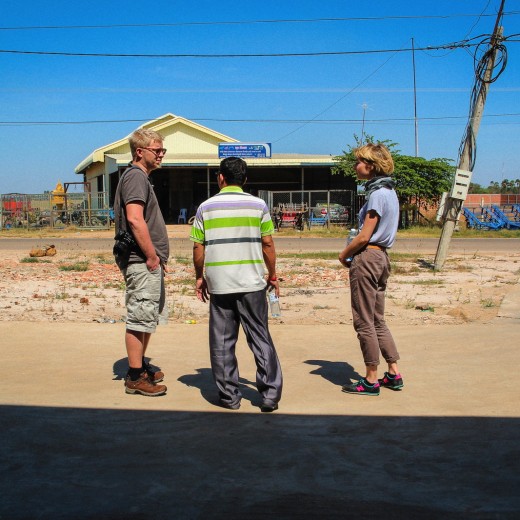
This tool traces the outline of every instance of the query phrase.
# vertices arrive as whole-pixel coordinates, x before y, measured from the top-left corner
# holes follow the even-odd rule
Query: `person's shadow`
[[[352,383],[362,378],[362,377],[349,363],[343,362],[338,362],[323,360],[306,360],[305,363],[319,367],[309,373],[318,375],[335,385],[341,386]]]
[[[114,362],[113,367],[113,376],[114,374],[113,380],[124,380],[127,374],[128,370],[128,358],[124,357]],[[145,357],[145,361],[149,364],[154,372],[162,369],[158,366],[150,363],[151,358]]]
[[[207,402],[216,406],[220,406],[218,396],[218,392],[215,385],[211,368],[197,368],[195,374],[187,374],[178,378],[179,381],[189,387],[194,387],[199,389],[202,396]],[[261,397],[257,391],[255,383],[244,378],[240,377],[239,380],[240,386],[240,390],[242,394],[242,400],[249,400],[253,406],[260,406],[262,401]]]

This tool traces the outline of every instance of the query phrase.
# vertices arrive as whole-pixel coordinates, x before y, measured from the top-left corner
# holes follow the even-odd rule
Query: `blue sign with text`
[[[219,143],[218,153],[220,158],[232,157],[249,158],[271,158],[271,143]]]

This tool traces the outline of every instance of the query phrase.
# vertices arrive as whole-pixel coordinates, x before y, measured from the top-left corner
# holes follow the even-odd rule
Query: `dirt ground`
[[[3,274],[0,284],[0,321],[65,321],[115,323],[125,320],[124,287],[122,277],[109,252],[96,253],[58,250],[56,256],[29,259],[29,251],[1,251],[0,268]],[[453,324],[476,321],[487,322],[496,316],[502,299],[517,284],[520,273],[520,253],[492,254],[451,255],[441,273],[431,270],[433,255],[391,254],[393,272],[388,286],[386,315],[389,323],[403,323],[420,325],[439,324]],[[318,324],[331,325],[351,322],[348,277],[348,270],[340,266],[335,258],[319,259],[280,255],[277,272],[281,282],[282,317],[271,321],[281,324]],[[166,282],[170,318],[173,323],[193,320],[201,324],[208,321],[208,307],[195,298],[192,261],[187,255],[171,258]]]

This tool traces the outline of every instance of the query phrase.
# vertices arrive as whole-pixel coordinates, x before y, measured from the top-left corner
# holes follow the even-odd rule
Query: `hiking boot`
[[[384,377],[378,380],[381,386],[387,388],[394,390],[400,390],[403,388],[404,384],[402,376],[399,374],[392,375],[385,371]]]
[[[156,371],[152,370],[151,365],[146,363],[147,364],[143,363],[143,367],[148,376],[153,383],[158,383],[164,380],[164,374],[162,371],[158,370]]]
[[[365,378],[360,379],[357,383],[347,384],[342,387],[342,391],[348,393],[360,395],[373,396],[378,396],[380,393],[380,384],[379,382],[372,384],[368,383]]]
[[[131,394],[139,394],[147,396],[158,396],[166,394],[167,387],[163,385],[158,385],[152,382],[145,371],[140,375],[139,380],[133,381],[127,376],[125,383],[125,392]]]

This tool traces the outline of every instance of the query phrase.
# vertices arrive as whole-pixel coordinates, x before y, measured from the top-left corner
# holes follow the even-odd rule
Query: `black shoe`
[[[379,382],[372,384],[368,383],[365,378],[363,378],[355,383],[347,384],[342,387],[342,391],[348,393],[359,395],[374,396],[380,396],[380,384]]]
[[[262,405],[260,407],[261,412],[268,413],[272,412],[278,409],[278,404],[276,403],[262,403]]]
[[[238,410],[239,409],[241,404],[240,401],[232,402],[223,400],[219,400],[220,404],[223,408],[234,410]]]
[[[380,386],[394,390],[400,390],[403,388],[404,384],[402,376],[400,374],[392,375],[385,371],[384,377],[378,380],[380,385]]]

